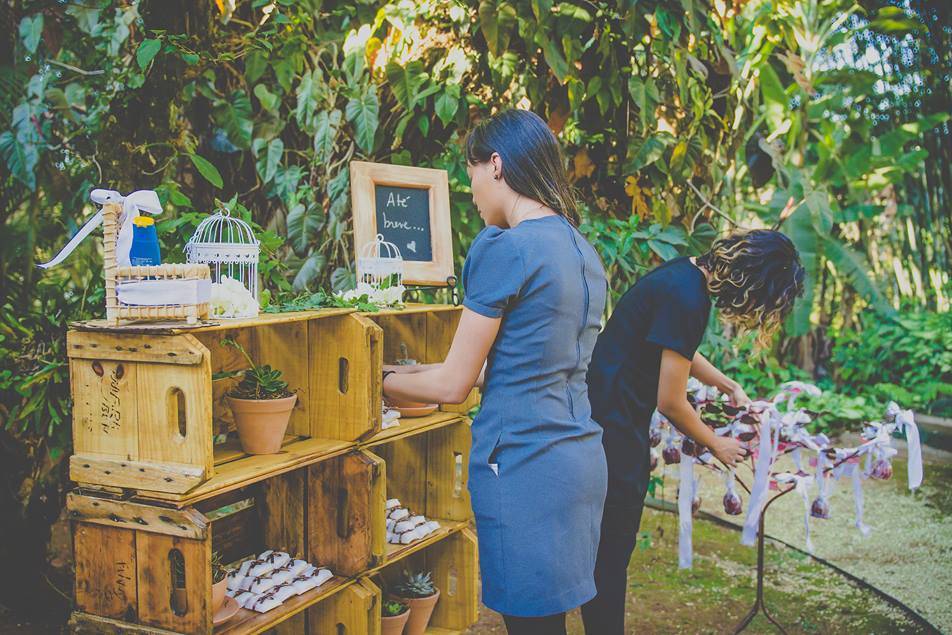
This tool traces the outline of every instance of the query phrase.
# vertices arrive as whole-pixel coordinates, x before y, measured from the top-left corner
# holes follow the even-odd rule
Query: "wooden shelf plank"
[[[242,450],[240,442],[237,438],[230,438],[225,442],[214,446],[214,464],[216,467],[232,461],[248,457],[249,455]],[[306,439],[300,435],[286,434],[282,441],[282,448],[298,441]]]
[[[387,543],[385,550],[385,555],[382,563],[368,572],[368,576],[416,552],[426,548],[442,540],[448,536],[470,525],[468,521],[453,521],[436,518],[432,519],[440,523],[440,529],[421,540],[407,545],[396,545]]]
[[[437,411],[424,417],[406,418],[401,418],[399,425],[379,431],[359,444],[360,447],[371,447],[443,427],[461,421],[465,418],[461,413]]]
[[[276,313],[260,313],[256,318],[234,319],[220,319],[204,322],[194,326],[189,326],[182,321],[146,322],[112,326],[104,320],[87,320],[69,323],[71,328],[86,331],[97,331],[132,334],[167,335],[190,334],[295,322],[348,314],[356,311],[352,308],[327,308],[325,309]]]
[[[197,487],[182,495],[167,494],[158,492],[140,492],[136,499],[172,503],[177,507],[190,506],[207,499],[304,466],[344,454],[355,447],[354,442],[323,439],[305,439],[282,446],[282,451],[276,454],[260,455],[250,455],[217,466],[214,476]]]
[[[460,310],[462,306],[457,306],[446,304],[407,303],[401,308],[396,308],[384,309],[374,312],[361,312],[360,314],[368,317],[405,314],[420,313],[427,313]]]
[[[300,612],[340,591],[356,581],[355,580],[341,577],[334,577],[321,586],[303,594],[289,599],[280,606],[265,613],[260,613],[246,609],[240,609],[236,615],[223,624],[217,626],[214,630],[214,635],[250,635],[260,633],[273,627]]]
[[[458,635],[464,632],[464,631],[457,630],[444,628],[440,627],[430,626],[424,631],[425,635]]]

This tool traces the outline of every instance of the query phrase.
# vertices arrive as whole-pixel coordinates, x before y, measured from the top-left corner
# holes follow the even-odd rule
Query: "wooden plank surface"
[[[443,540],[457,532],[470,526],[468,522],[461,522],[444,519],[432,518],[440,523],[441,527],[430,535],[416,542],[406,545],[399,545],[387,544],[384,562],[368,571],[368,575],[376,572],[405,558],[431,546]]]
[[[129,488],[151,492],[156,496],[180,496],[202,482],[205,477],[205,470],[201,467],[168,463],[158,463],[124,460],[107,456],[90,454],[74,454],[70,459],[70,479],[80,484],[107,484],[112,487]]]
[[[426,357],[426,338],[427,312],[408,312],[406,313],[388,313],[374,314],[367,316],[383,328],[383,364],[393,364],[404,358],[413,359],[422,364]]]
[[[147,462],[183,464],[203,468],[206,478],[213,474],[213,444],[210,361],[206,355],[200,364],[186,367],[163,364],[139,364],[137,379],[137,399],[139,459]],[[136,489],[148,489],[144,486]]]
[[[137,624],[76,611],[74,611],[70,617],[67,629],[71,635],[180,635],[172,631]]]
[[[316,310],[278,313],[260,313],[256,318],[238,319],[224,319],[208,320],[192,325],[186,324],[184,320],[170,320],[162,322],[147,322],[114,326],[101,319],[70,322],[70,327],[78,330],[127,334],[162,335],[173,335],[185,333],[201,333],[222,330],[253,327],[264,324],[275,324],[318,319],[355,312],[352,308],[334,308]]]
[[[426,553],[426,568],[432,572],[434,585],[441,590],[441,597],[435,608],[431,621],[432,626],[459,631],[465,630],[478,620],[478,568],[477,541],[474,532],[467,527],[435,545]]]
[[[310,400],[311,436],[349,440],[356,440],[379,428],[381,395],[380,390],[381,363],[380,342],[383,333],[375,323],[359,316],[354,315],[308,324],[310,384]]]
[[[461,420],[454,424],[428,432],[426,480],[427,489],[425,515],[464,521],[473,518],[468,487],[469,458],[471,446],[471,430],[468,420]]]
[[[406,303],[403,307],[382,309],[376,312],[361,312],[360,315],[364,315],[370,317],[376,316],[401,315],[416,313],[444,312],[461,311],[462,307],[448,304]]]
[[[141,623],[184,633],[208,633],[211,629],[211,540],[194,540],[143,532],[136,535],[136,547],[139,619]],[[173,585],[170,552],[177,549],[183,557],[186,604],[181,615],[175,612],[172,605]]]
[[[296,558],[307,558],[306,542],[307,495],[308,487],[315,485],[308,482],[308,469],[299,469],[262,482],[261,487],[262,494],[259,498],[259,517],[263,530],[263,543],[270,549],[287,552]],[[343,459],[339,457],[323,463],[334,463]]]
[[[145,362],[178,365],[190,365],[202,363],[205,351],[193,338],[179,336],[100,333],[70,330],[67,334],[67,356],[73,359],[97,359],[101,360]]]
[[[67,495],[66,506],[71,520],[111,527],[150,532],[195,539],[204,539],[208,532],[208,520],[194,509],[188,508],[180,510],[140,504],[136,502],[81,495],[70,491]]]
[[[195,337],[209,350],[211,376],[221,373],[246,370],[250,367],[247,361],[237,348],[223,344],[226,339],[231,339],[239,344],[254,358],[254,348],[251,330],[240,330],[227,329],[196,333]],[[223,434],[235,429],[233,415],[225,397],[240,381],[240,376],[216,379],[211,382],[212,413],[214,434]]]
[[[310,633],[325,635],[337,635],[341,633],[348,635],[379,635],[380,631],[380,591],[369,580],[361,579],[348,586],[341,592],[315,605],[308,610],[308,627]]]
[[[137,498],[146,501],[160,501],[172,503],[179,508],[195,504],[201,501],[297,468],[343,454],[355,447],[355,443],[325,439],[305,439],[283,447],[280,453],[267,455],[252,455],[220,465],[216,470],[215,476],[185,494],[175,495],[159,492],[139,492]]]
[[[119,361],[75,359],[69,361],[70,371],[70,385],[73,402],[73,432],[74,452],[78,454],[96,454],[130,460],[138,460],[137,382],[136,375],[139,364]],[[112,484],[105,480],[103,484]]]
[[[309,418],[310,399],[310,384],[308,322],[298,321],[273,324],[264,324],[248,330],[251,334],[256,362],[261,365],[268,365],[282,372],[282,377],[288,384],[288,389],[295,393],[298,397],[289,422],[288,433],[305,436],[322,436],[311,430]]]
[[[363,448],[370,448],[404,438],[428,432],[463,421],[465,417],[455,412],[444,412],[439,410],[425,417],[399,418],[399,425],[382,430],[360,442],[359,446]]]
[[[82,523],[76,523],[74,527],[75,591],[76,607],[81,611],[95,615],[133,621],[137,618],[136,534],[133,530]]]
[[[251,635],[260,633],[276,626],[316,604],[326,601],[353,585],[355,580],[336,576],[319,587],[303,594],[289,599],[279,607],[265,613],[258,613],[250,610],[240,609],[237,615],[214,629],[214,635]],[[313,626],[310,632],[323,634],[325,631],[314,630]],[[348,633],[361,633],[361,631],[348,631]],[[337,631],[326,631],[332,635]]]
[[[426,510],[428,435],[417,435],[373,447],[373,452],[386,461],[387,490],[386,497],[399,499],[402,505],[415,513],[424,514]]]

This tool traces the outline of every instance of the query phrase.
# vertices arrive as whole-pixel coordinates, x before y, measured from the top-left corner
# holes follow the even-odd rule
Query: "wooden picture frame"
[[[382,233],[386,241],[394,234],[404,239],[397,245],[404,260],[404,285],[433,286],[447,286],[455,281],[454,259],[451,230],[448,176],[446,170],[356,161],[351,161],[350,167],[355,259],[362,247]],[[399,205],[414,197],[405,190],[419,190],[427,206],[428,213],[424,214],[419,208],[423,203],[418,199],[411,202],[418,209],[406,213],[426,216],[428,223],[429,244],[418,244],[411,231],[417,229],[419,234],[426,234],[426,228],[418,225],[410,227],[401,219]],[[381,187],[386,192],[389,188],[388,201],[394,206],[395,220],[384,218],[390,227],[378,229],[378,191]],[[385,214],[391,208],[379,210]]]

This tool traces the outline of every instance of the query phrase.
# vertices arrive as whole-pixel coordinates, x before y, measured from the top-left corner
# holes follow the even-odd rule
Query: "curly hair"
[[[797,297],[802,296],[805,273],[796,248],[790,239],[780,232],[769,230],[754,230],[742,233],[738,233],[716,240],[709,251],[695,261],[708,273],[707,286],[723,319],[745,330],[756,331],[759,346],[765,347],[791,310]]]

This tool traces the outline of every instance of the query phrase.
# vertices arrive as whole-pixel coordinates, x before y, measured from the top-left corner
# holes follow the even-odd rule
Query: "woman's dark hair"
[[[708,252],[697,258],[697,264],[708,272],[708,290],[715,298],[715,305],[724,319],[746,329],[759,331],[759,342],[762,346],[767,344],[793,306],[795,299],[803,293],[804,269],[800,262],[798,251],[790,239],[780,232],[769,230],[752,230],[716,240]]]
[[[466,142],[466,161],[472,165],[487,162],[496,152],[502,158],[502,177],[512,189],[527,197],[544,204],[574,223],[578,224],[578,211],[576,199],[566,174],[562,154],[557,139],[544,121],[536,114],[526,110],[508,109],[482,121],[469,133]]]

